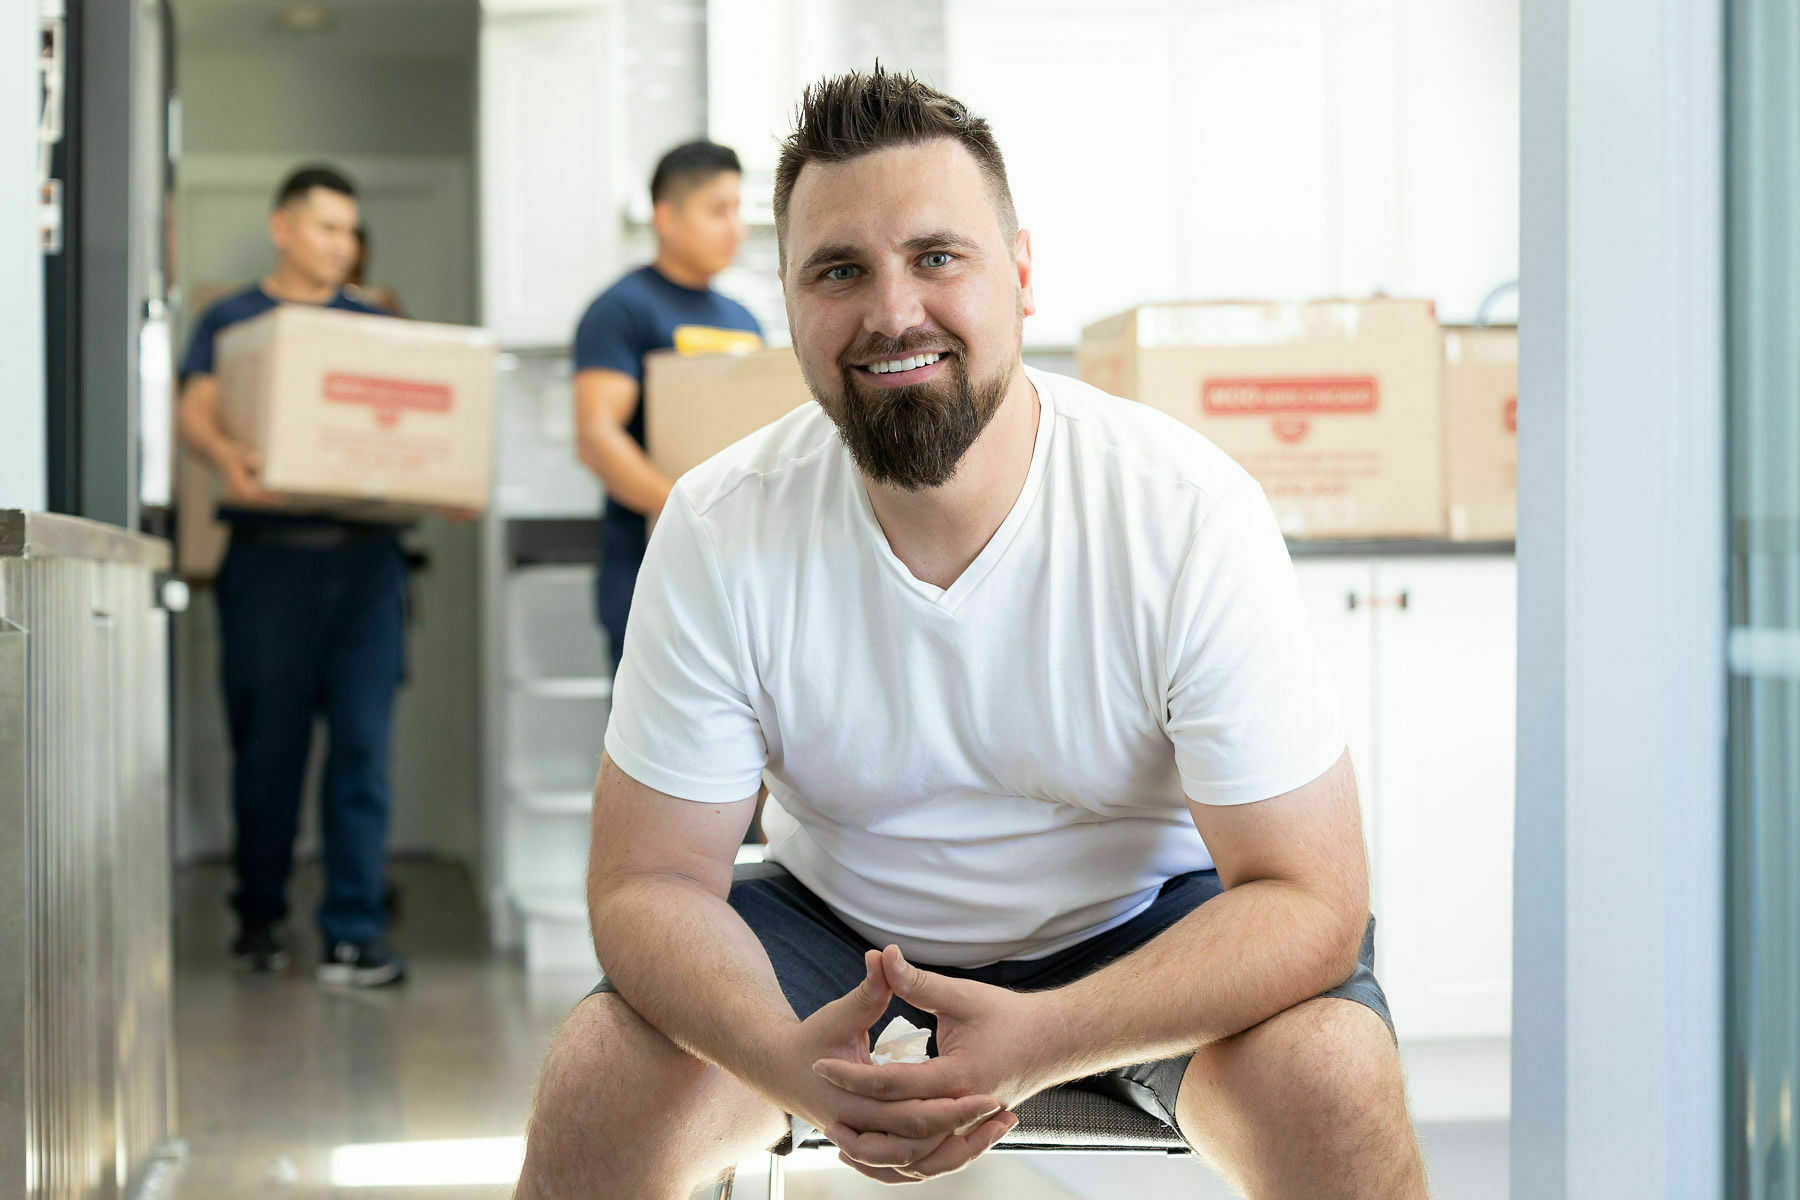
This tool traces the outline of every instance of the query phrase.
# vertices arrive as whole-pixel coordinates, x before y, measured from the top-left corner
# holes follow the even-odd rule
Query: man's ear
[[[1021,228],[1015,236],[1014,245],[1014,255],[1021,295],[1021,307],[1023,316],[1033,316],[1036,310],[1033,281],[1031,250],[1031,237],[1028,230]]]
[[[676,215],[674,202],[666,199],[654,203],[652,213],[652,224],[659,239],[667,240],[671,235]]]

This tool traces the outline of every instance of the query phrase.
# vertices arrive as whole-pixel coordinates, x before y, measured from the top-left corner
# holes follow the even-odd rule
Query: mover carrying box
[[[1517,330],[1512,327],[1446,327],[1444,331],[1445,385],[1446,483],[1449,532],[1453,539],[1464,541],[1512,540],[1516,535],[1518,441],[1517,436]]]
[[[644,393],[646,452],[652,463],[673,480],[722,450],[812,399],[791,347],[740,354],[683,355],[669,350],[647,355]]]
[[[278,496],[274,510],[331,514],[356,519],[402,521],[443,508],[480,509],[488,503],[492,472],[496,346],[490,334],[478,329],[357,314],[304,305],[283,305],[231,327],[219,336],[217,351],[220,416],[227,433],[260,455],[262,485]],[[201,463],[183,467],[181,570],[192,577],[212,574],[224,539],[212,526],[211,497],[217,498],[216,476]]]
[[[1084,328],[1077,355],[1081,377],[1106,391],[1158,407],[1199,430],[1247,469],[1263,486],[1288,537],[1441,537],[1445,530],[1443,479],[1442,349],[1433,306],[1427,301],[1378,298],[1358,301],[1197,303],[1142,306]]]

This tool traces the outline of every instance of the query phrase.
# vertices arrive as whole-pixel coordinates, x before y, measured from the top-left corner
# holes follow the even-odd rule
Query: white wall
[[[1084,323],[1136,303],[1166,299],[1301,297],[1386,292],[1434,299],[1446,320],[1468,319],[1490,288],[1517,276],[1518,0],[1043,0],[1026,15],[1012,0],[947,0],[948,89],[992,122],[1007,162],[1021,221],[1033,232],[1040,314],[1026,325],[1028,344],[1068,344]]]
[[[469,155],[474,108],[473,70],[471,61],[340,58],[309,50],[270,55],[207,51],[185,54],[180,63],[180,86],[186,104],[184,146],[189,152],[262,154],[285,149],[307,149],[326,154]],[[247,102],[234,107],[211,100],[238,94]]]
[[[37,70],[38,20],[35,4],[9,4],[0,18],[0,62],[12,65],[0,67],[0,279],[8,281],[0,290],[0,377],[6,380],[0,403],[0,508],[43,509],[46,496],[46,444],[43,363],[42,259],[38,242],[37,175],[37,132],[41,92]]]

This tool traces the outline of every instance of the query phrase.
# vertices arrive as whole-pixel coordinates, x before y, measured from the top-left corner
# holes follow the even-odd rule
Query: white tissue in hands
[[[930,1031],[916,1026],[903,1017],[896,1017],[882,1031],[871,1051],[871,1061],[878,1066],[892,1063],[924,1063],[930,1058],[927,1051]]]

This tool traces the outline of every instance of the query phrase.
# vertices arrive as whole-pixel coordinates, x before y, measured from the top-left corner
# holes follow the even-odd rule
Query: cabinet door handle
[[[1345,592],[1345,611],[1355,612],[1364,602],[1371,607],[1391,607],[1404,610],[1410,608],[1410,592],[1404,590],[1392,596],[1371,596],[1364,600],[1355,590]]]

